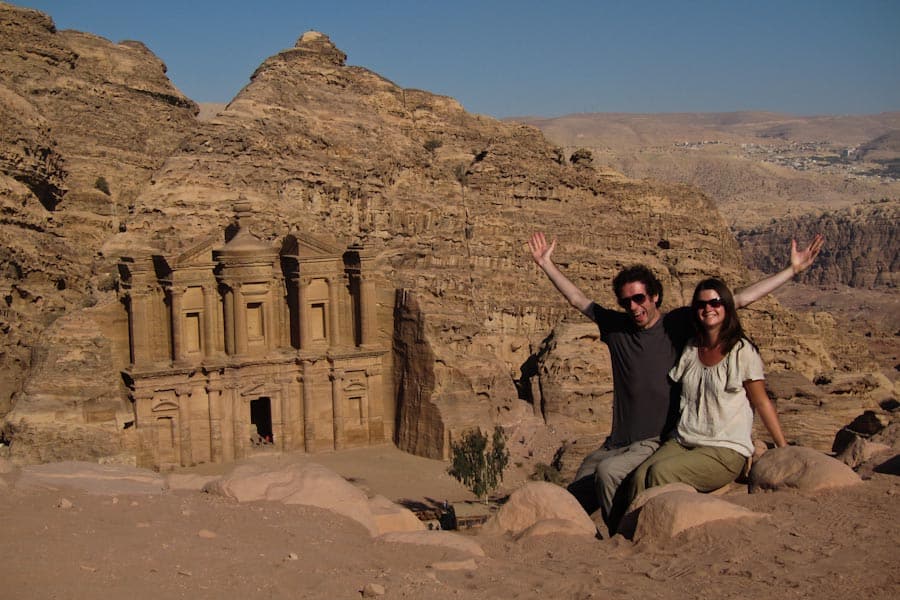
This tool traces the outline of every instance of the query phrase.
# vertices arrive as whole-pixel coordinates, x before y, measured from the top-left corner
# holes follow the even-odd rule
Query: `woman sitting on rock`
[[[754,449],[751,437],[755,408],[778,448],[786,445],[776,410],[765,391],[763,364],[757,349],[744,333],[738,317],[732,293],[720,279],[707,279],[698,284],[694,292],[691,307],[696,336],[685,348],[678,362],[669,372],[669,378],[681,384],[680,419],[672,437],[635,470],[629,491],[629,502],[645,489],[673,482],[684,482],[703,492],[713,491],[734,480],[741,472]]]

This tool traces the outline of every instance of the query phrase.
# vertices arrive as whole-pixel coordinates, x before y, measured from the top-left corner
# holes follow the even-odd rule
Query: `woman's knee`
[[[653,464],[649,465],[644,476],[644,480],[647,488],[682,481],[678,467],[679,465],[674,461],[660,461]]]

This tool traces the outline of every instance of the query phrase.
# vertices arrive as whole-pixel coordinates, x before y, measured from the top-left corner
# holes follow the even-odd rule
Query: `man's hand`
[[[556,246],[555,238],[552,243],[548,245],[545,236],[542,232],[536,232],[531,237],[529,241],[529,247],[531,251],[533,260],[538,266],[543,267],[547,262],[551,260],[551,256]]]
[[[817,234],[807,248],[798,251],[796,239],[792,239],[791,246],[791,267],[794,274],[798,274],[810,266],[814,261],[824,244],[824,238],[821,234]]]

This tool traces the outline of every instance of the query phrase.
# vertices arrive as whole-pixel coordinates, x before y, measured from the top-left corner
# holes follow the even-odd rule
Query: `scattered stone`
[[[756,519],[768,518],[766,514],[756,512],[709,495],[683,491],[672,491],[649,498],[641,508],[633,540],[638,541],[646,539],[670,539],[686,529],[696,527],[714,521],[743,518]]]
[[[385,589],[382,585],[375,583],[367,583],[361,592],[363,597],[370,598],[383,596],[385,593]]]
[[[70,509],[73,507],[73,503],[69,500],[66,498],[62,498],[57,502],[56,507],[62,509]]]
[[[579,532],[583,535],[596,536],[596,526],[575,498],[565,489],[547,482],[529,482],[511,494],[508,500],[500,509],[485,525],[482,530],[486,535],[501,535],[507,533],[518,536],[541,520],[568,521],[572,523],[571,527],[567,526],[566,531],[570,533]],[[556,532],[561,533],[562,529],[557,527]],[[544,528],[535,531],[550,531]]]
[[[299,557],[296,553],[292,552],[287,555],[286,560],[293,561],[295,561],[299,559]]]
[[[753,464],[750,475],[750,493],[762,490],[774,490],[792,488],[804,491],[812,491],[857,484],[862,481],[858,474],[845,464],[816,450],[798,446],[790,446],[782,448],[776,448],[768,451]]]

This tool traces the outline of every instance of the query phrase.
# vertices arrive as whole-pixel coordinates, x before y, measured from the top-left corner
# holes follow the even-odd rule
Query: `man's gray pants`
[[[660,439],[654,438],[633,443],[627,446],[611,449],[603,447],[586,456],[576,474],[574,481],[568,488],[576,497],[588,513],[594,512],[598,506],[601,510],[604,519],[608,524],[617,491],[624,479],[651,455],[660,445]]]

